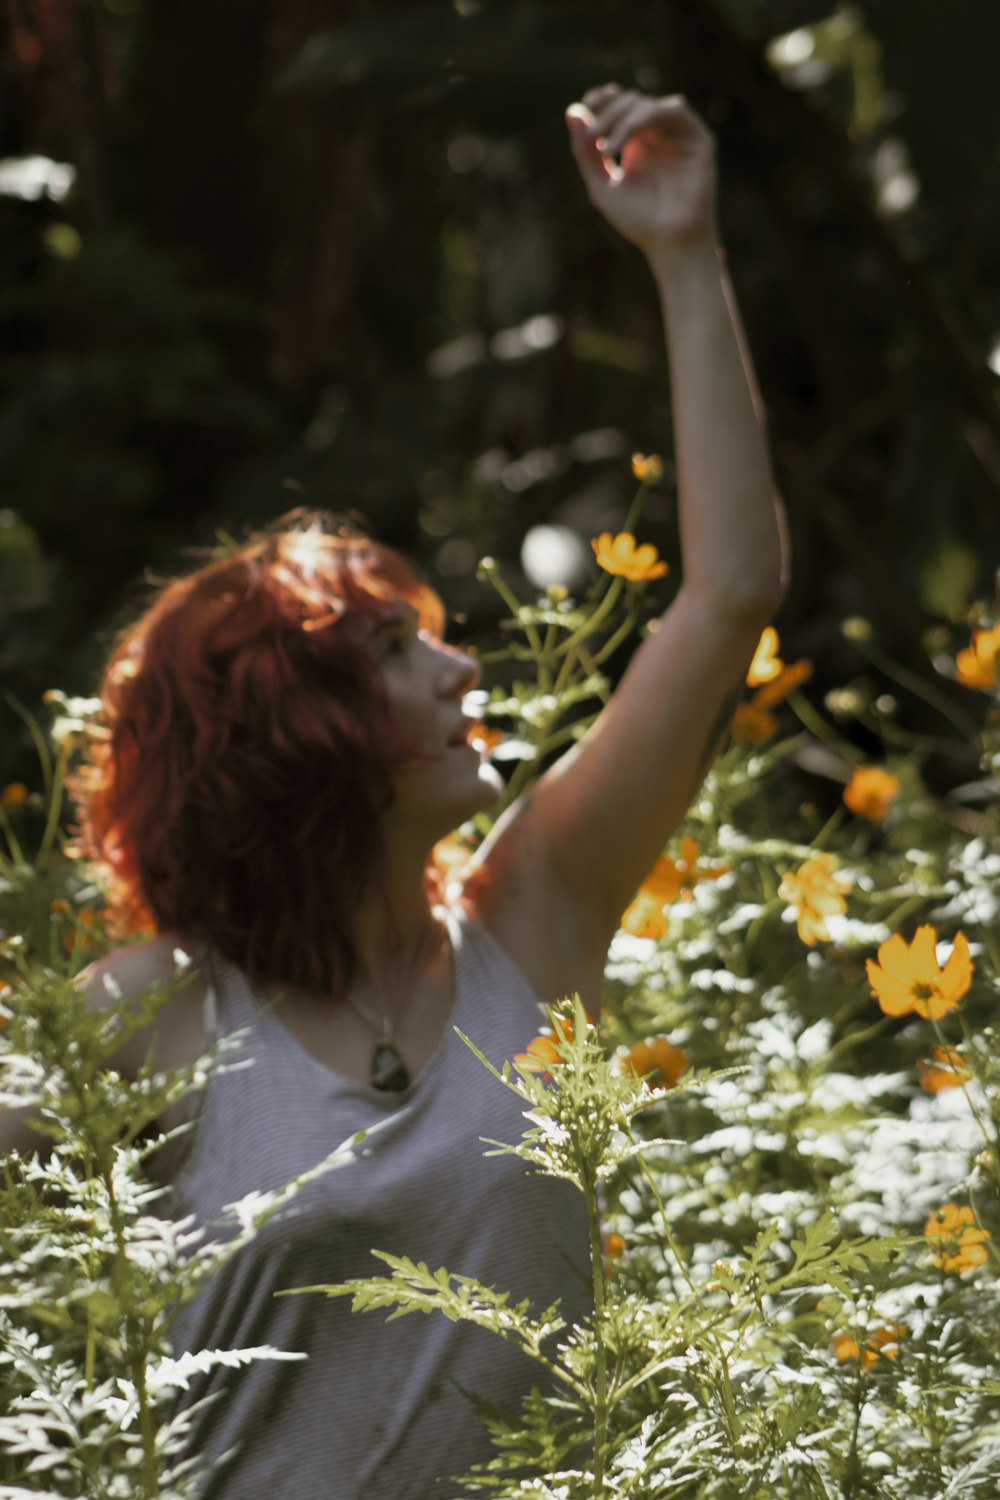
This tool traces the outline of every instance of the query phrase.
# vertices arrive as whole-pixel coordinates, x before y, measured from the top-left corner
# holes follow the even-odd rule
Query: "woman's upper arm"
[[[158,1068],[168,1068],[195,1061],[201,1050],[201,1015],[207,983],[199,970],[193,968],[191,977],[167,1002],[152,1024],[133,1030],[108,1062],[126,1077],[134,1077],[153,1052]],[[111,953],[83,970],[78,979],[90,1008],[107,1008],[120,995],[125,998],[138,997],[173,981],[178,967],[174,956],[177,940],[161,937]],[[25,1154],[45,1147],[48,1142],[27,1124],[36,1111],[31,1107],[0,1107],[0,1158],[15,1151]]]
[[[683,817],[717,749],[744,686],[747,670],[770,612],[762,606],[735,617],[697,592],[681,590],[653,633],[641,644],[611,699],[583,740],[542,776],[525,805],[511,820],[511,830],[523,823],[512,849],[528,852],[535,865],[533,887],[550,883],[554,902],[568,902],[606,944],[617,928],[620,915]]]
[[[144,994],[171,981],[177,967],[174,958],[175,943],[164,938],[155,938],[131,948],[120,948],[82,971],[77,981],[91,1010],[104,1010],[120,995],[127,999]],[[30,1106],[0,1107],[0,1158],[16,1151],[24,1153],[46,1148],[48,1138],[31,1129],[28,1120],[37,1112]],[[108,1062],[124,1076],[135,1077],[158,1038],[155,1024],[132,1032]],[[204,996],[204,986],[194,974],[183,996],[199,1006],[199,989]],[[160,1067],[169,1067],[168,1062],[160,1062]]]
[[[203,1050],[203,1004],[208,985],[207,976],[198,962],[199,952],[169,935],[161,935],[142,943],[114,951],[85,970],[80,976],[90,1008],[104,1008],[115,1002],[120,994],[125,999],[140,998],[165,987],[176,986],[151,1022],[130,1032],[110,1061],[125,1077],[134,1077],[145,1063],[152,1059],[158,1068],[165,1069],[194,1063]],[[188,961],[187,978],[182,978],[185,957]]]

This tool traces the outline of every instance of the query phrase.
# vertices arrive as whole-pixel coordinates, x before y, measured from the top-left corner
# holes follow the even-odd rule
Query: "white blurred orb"
[[[570,527],[558,524],[542,524],[530,528],[523,539],[521,551],[521,565],[526,576],[535,588],[544,589],[552,585],[561,585],[572,591],[588,577],[592,562],[592,553],[580,535]]]

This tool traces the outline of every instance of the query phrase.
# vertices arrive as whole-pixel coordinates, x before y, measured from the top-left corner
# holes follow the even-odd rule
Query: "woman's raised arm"
[[[669,354],[678,480],[683,579],[675,600],[638,650],[611,700],[583,741],[543,776],[528,799],[512,809],[482,853],[496,862],[502,885],[548,904],[550,931],[583,932],[601,952],[615,931],[622,911],[683,816],[727,728],[762,630],[780,603],[785,581],[784,527],[762,426],[759,401],[716,231],[714,141],[700,120],[680,98],[654,99],[610,85],[593,91],[566,113],[573,149],[591,200],[607,220],[644,252],[661,298]]]

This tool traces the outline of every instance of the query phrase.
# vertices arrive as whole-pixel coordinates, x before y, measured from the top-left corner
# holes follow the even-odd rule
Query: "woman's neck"
[[[405,869],[389,867],[384,888],[364,897],[357,911],[354,933],[357,964],[351,989],[358,994],[385,994],[410,987],[424,975],[436,969],[441,957],[444,935],[440,918],[435,915],[425,881],[425,861],[414,861]]]

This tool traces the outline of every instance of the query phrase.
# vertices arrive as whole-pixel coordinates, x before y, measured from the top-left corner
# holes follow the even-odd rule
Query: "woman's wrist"
[[[682,240],[653,240],[643,247],[652,272],[659,284],[672,286],[679,282],[708,278],[717,281],[725,270],[725,257],[722,244],[713,225],[695,237]]]

